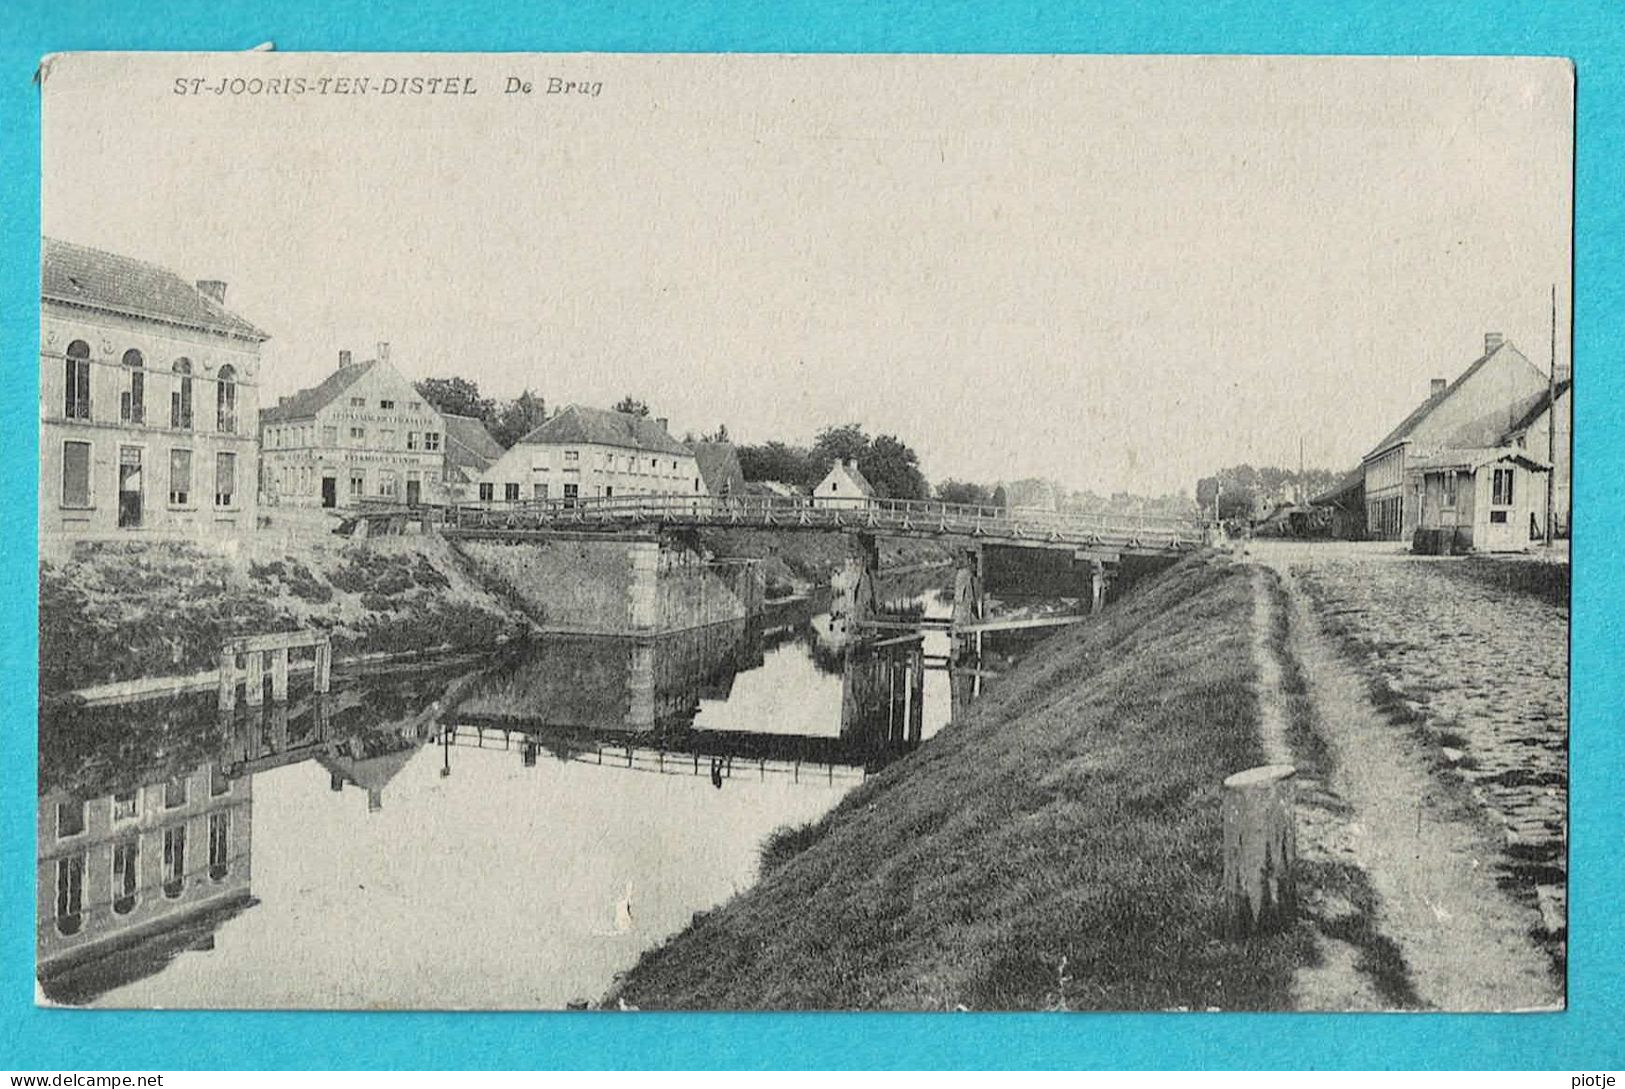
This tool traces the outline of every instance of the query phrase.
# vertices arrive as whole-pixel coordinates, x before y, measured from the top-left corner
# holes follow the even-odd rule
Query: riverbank
[[[178,541],[84,542],[40,562],[40,689],[42,697],[148,677],[182,677],[214,668],[223,638],[310,627],[329,630],[338,659],[458,652],[496,645],[521,626],[522,618],[473,578],[441,539],[412,536],[361,543],[322,539],[250,540],[227,552]]]
[[[1224,776],[1263,762],[1251,627],[1254,593],[1249,569],[1211,555],[1193,558],[1134,589],[1094,621],[1050,638],[932,742],[855,790],[823,819],[808,827],[781,830],[764,849],[762,880],[642,957],[608,999],[644,1008],[1131,1009],[1286,1009],[1305,940],[1299,932],[1235,943],[1220,940],[1220,794]]]

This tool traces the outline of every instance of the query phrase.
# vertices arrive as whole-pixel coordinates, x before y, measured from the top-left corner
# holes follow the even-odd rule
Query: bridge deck
[[[1204,528],[1198,521],[1181,518],[1042,511],[913,500],[876,499],[829,501],[797,497],[719,497],[668,495],[642,495],[574,500],[536,500],[415,508],[410,517],[431,519],[459,536],[514,536],[530,531],[647,532],[654,529],[724,527],[857,533],[896,537],[955,538],[1016,547],[1102,550],[1161,555],[1196,549],[1203,543]],[[398,518],[410,512],[398,505],[366,504],[358,514],[364,518]]]

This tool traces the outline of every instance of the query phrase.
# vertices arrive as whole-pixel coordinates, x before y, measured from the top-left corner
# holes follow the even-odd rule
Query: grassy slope
[[[1042,645],[959,723],[854,792],[813,828],[777,839],[759,884],[643,957],[612,996],[646,1008],[1282,1008],[1300,949],[1293,935],[1238,944],[1220,941],[1220,783],[1228,773],[1261,763],[1248,636],[1249,580],[1246,570],[1200,556],[1145,584],[1091,625],[1071,629]]]
[[[318,541],[252,547],[246,555],[226,556],[178,541],[79,543],[68,560],[40,563],[40,687],[46,695],[114,680],[191,673],[214,665],[222,637],[316,626],[330,629],[339,655],[420,650],[448,644],[465,649],[490,644],[515,624],[506,607],[464,574],[443,541],[413,537],[371,545]]]

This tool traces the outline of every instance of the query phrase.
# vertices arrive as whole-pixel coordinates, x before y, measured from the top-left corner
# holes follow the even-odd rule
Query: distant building
[[[696,442],[688,444],[695,457],[706,493],[714,497],[743,497],[747,491],[746,483],[736,449],[733,444],[725,442]]]
[[[1424,483],[1413,463],[1438,453],[1450,445],[1452,435],[1465,426],[1496,419],[1504,430],[1517,420],[1518,407],[1545,390],[1549,377],[1497,333],[1486,333],[1484,351],[1454,382],[1434,378],[1430,396],[1362,458],[1368,536],[1377,539],[1410,540],[1419,524]]]
[[[825,507],[862,506],[877,493],[860,471],[855,459],[836,462],[813,491],[813,506]]]
[[[779,481],[752,481],[747,483],[747,490],[748,494],[779,498],[806,498],[805,493],[799,488],[794,485]]]
[[[477,499],[479,478],[504,454],[504,449],[479,418],[441,412],[445,427],[445,489],[448,502],[469,501]]]
[[[349,508],[368,498],[411,504],[443,499],[446,424],[441,416],[389,362],[389,344],[380,342],[376,359],[356,362],[349,350],[339,351],[339,367],[320,384],[279,399],[278,405],[261,411],[262,483],[268,502],[299,507]]]
[[[1365,470],[1363,466],[1357,466],[1346,473],[1329,489],[1311,498],[1310,506],[1325,513],[1324,524],[1326,533],[1333,538],[1351,540],[1365,539],[1367,531],[1367,518],[1365,504]]]
[[[668,433],[666,420],[575,405],[571,405],[517,441],[479,477],[477,499],[486,502],[516,502],[522,500],[559,500],[569,504],[583,499],[654,495],[703,495],[704,486],[694,453]]]
[[[256,420],[260,347],[269,335],[225,308],[226,283],[212,280],[189,282],[158,265],[45,237],[41,281],[41,455],[39,499],[40,529],[47,536],[158,530],[191,534],[252,530],[256,522]]]

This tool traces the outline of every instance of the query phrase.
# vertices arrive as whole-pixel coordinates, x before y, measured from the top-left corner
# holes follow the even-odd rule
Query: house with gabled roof
[[[255,467],[260,351],[269,335],[224,306],[228,284],[218,280],[189,281],[170,270],[146,261],[47,237],[42,239],[41,290],[41,452],[39,510],[41,534],[47,538],[157,531],[191,535],[251,531],[257,523]]]
[[[334,509],[351,508],[368,499],[402,503],[439,502],[444,498],[445,420],[392,365],[388,342],[379,342],[376,358],[357,362],[350,350],[340,350],[337,369],[319,384],[285,397],[260,413],[262,468],[261,487],[267,504]]]
[[[837,461],[813,491],[813,505],[817,507],[860,507],[865,505],[878,494],[860,470],[855,459]]]
[[[717,498],[742,497],[747,493],[747,486],[737,451],[732,443],[724,441],[698,441],[687,444],[694,454],[706,494]]]
[[[1414,465],[1450,446],[1454,433],[1468,425],[1494,419],[1509,427],[1517,418],[1518,407],[1547,387],[1548,376],[1498,333],[1485,334],[1484,352],[1454,382],[1434,378],[1428,398],[1377,443],[1362,459],[1368,536],[1375,539],[1410,540],[1420,524],[1424,482]]]
[[[481,502],[560,501],[570,505],[583,500],[655,495],[703,496],[704,485],[694,452],[670,435],[665,419],[572,404],[518,440],[478,478],[478,497]]]
[[[445,424],[445,452],[444,477],[447,500],[454,502],[475,499],[480,478],[504,453],[504,449],[480,418],[443,412],[441,416]]]

